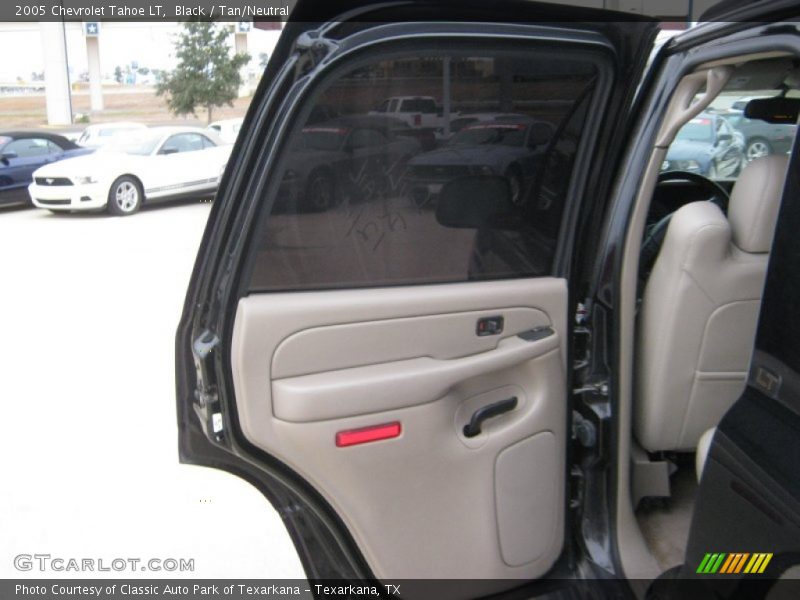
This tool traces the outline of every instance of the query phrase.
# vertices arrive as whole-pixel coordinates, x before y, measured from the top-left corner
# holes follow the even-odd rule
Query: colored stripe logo
[[[696,571],[699,574],[763,574],[773,556],[773,553],[706,553]]]

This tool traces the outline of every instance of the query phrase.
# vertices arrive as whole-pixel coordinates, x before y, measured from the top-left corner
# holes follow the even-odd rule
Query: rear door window
[[[300,290],[457,282],[475,280],[545,276],[551,274],[563,211],[574,172],[575,158],[592,114],[590,109],[601,74],[597,64],[583,53],[553,55],[542,51],[542,57],[535,52],[416,56],[375,60],[327,81],[305,114],[333,114],[336,118],[299,124],[280,158],[283,176],[264,186],[265,201],[272,209],[264,215],[250,260],[248,277],[250,291]],[[495,177],[507,179],[513,196],[513,215],[503,228],[453,226],[436,217],[442,187],[462,177]],[[423,140],[422,135],[384,136],[385,123],[369,123],[386,117],[368,113],[391,97],[423,92],[430,96],[403,100],[402,108],[437,112],[434,97],[447,98],[436,128],[459,123],[460,115],[486,114],[473,138],[461,145],[447,139]],[[535,143],[527,143],[529,127],[550,132]],[[466,203],[456,209],[467,214],[473,207]],[[494,122],[495,114],[512,115]]]
[[[349,142],[349,148],[354,149],[373,147],[384,147],[388,142],[388,138],[375,129],[357,129],[352,132]]]

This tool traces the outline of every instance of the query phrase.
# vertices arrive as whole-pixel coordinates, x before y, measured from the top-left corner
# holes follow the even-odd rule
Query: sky
[[[139,66],[161,69],[169,69],[175,66],[174,51],[174,40],[183,28],[179,23],[168,22],[164,23],[102,23],[99,39],[101,67],[104,74],[111,77],[116,66],[123,66],[137,60]],[[19,77],[26,81],[31,79],[31,73],[43,71],[44,60],[42,47],[40,27],[39,23],[10,23],[0,22],[0,58],[0,82],[14,81]],[[75,75],[87,70],[86,46],[80,23],[68,23],[66,27],[68,60],[72,71]],[[248,51],[257,66],[259,53],[264,52],[271,54],[280,32],[253,29],[248,35]],[[5,57],[13,57],[12,61]]]

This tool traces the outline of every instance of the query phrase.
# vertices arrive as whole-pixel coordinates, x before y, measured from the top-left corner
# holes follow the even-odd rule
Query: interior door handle
[[[471,418],[469,423],[464,427],[463,432],[466,437],[474,437],[480,434],[482,423],[486,420],[514,410],[517,406],[519,399],[515,396],[482,407],[475,411]]]

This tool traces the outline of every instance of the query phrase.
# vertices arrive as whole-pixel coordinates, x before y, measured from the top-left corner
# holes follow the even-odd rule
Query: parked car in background
[[[93,151],[79,146],[60,135],[34,131],[13,131],[9,132],[0,132],[0,205],[29,204],[28,186],[32,180],[32,175],[35,170],[49,163],[68,158],[90,153]]]
[[[488,112],[482,113],[465,113],[456,115],[450,122],[449,131],[449,136],[444,132],[444,125],[435,131],[438,139],[448,139],[460,131],[466,126],[481,122],[511,120],[517,120],[521,118],[526,118],[526,116],[518,113]]]
[[[223,142],[231,144],[235,142],[243,122],[243,118],[236,118],[213,122],[207,126],[207,129],[215,132]]]
[[[514,119],[473,123],[463,128],[453,136],[445,147],[416,156],[409,163],[409,176],[411,198],[417,206],[423,206],[438,194],[444,184],[455,178],[467,175],[499,175],[507,177],[511,186],[512,202],[520,203],[528,186],[536,172],[536,158],[553,135],[553,127],[550,123],[527,117],[518,117]]]
[[[72,142],[77,144],[78,140],[83,132],[81,131],[62,131],[58,134]]]
[[[278,197],[278,205],[290,206],[295,204],[305,211],[319,211],[328,209],[345,198],[355,201],[370,201],[390,192],[404,170],[409,159],[420,151],[420,144],[414,137],[398,134],[398,129],[389,121],[369,115],[355,115],[304,127],[290,154]]]
[[[137,212],[144,202],[187,195],[211,194],[215,191],[232,147],[224,143],[211,132],[200,128],[186,127],[157,127],[125,135],[91,155],[65,160],[53,165],[48,165],[34,172],[34,181],[29,187],[30,196],[35,206],[56,211],[72,211],[106,209],[114,215],[129,215]]]
[[[417,128],[437,128],[442,126],[442,114],[434,98],[429,96],[398,96],[385,99],[375,110],[368,113],[390,115],[405,121],[409,126]]]
[[[746,159],[749,161],[772,154],[787,154],[790,150],[796,133],[797,125],[787,124],[771,124],[759,119],[749,119],[744,116],[744,106],[743,101],[737,101],[729,112],[722,114],[734,128],[744,136],[745,152]]]
[[[144,124],[129,122],[114,122],[87,126],[77,139],[77,143],[82,146],[90,148],[97,148],[105,145],[112,141],[114,137],[120,134],[147,128]]]
[[[721,115],[707,112],[703,112],[683,126],[671,146],[661,167],[662,171],[680,170],[696,173],[716,179],[723,179],[736,177],[746,163],[744,136],[734,130],[730,123]]]
[[[410,138],[416,140],[423,151],[427,151],[435,149],[437,142],[433,129],[423,128],[414,128],[410,126],[403,120],[393,116],[383,115],[368,114],[366,115],[353,115],[346,117],[339,117],[346,121],[363,127],[374,128],[391,138],[398,137]]]

